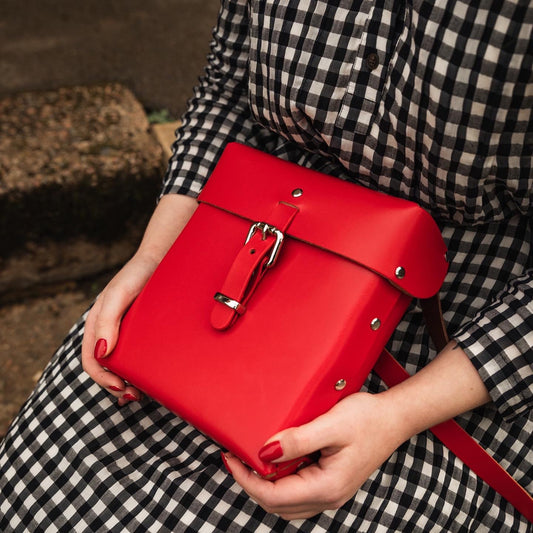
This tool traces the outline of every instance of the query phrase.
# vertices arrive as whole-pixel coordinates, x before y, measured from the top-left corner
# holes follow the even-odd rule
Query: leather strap
[[[429,429],[448,448],[481,478],[486,482],[531,522],[533,522],[533,499],[531,495],[459,425],[453,420],[449,420]],[[439,295],[421,302],[428,329],[439,352],[446,345],[448,337],[445,328],[440,305]],[[408,373],[387,350],[383,351],[374,368],[374,369],[389,388],[411,377]]]
[[[442,312],[439,293],[430,298],[418,300],[421,305],[423,314],[428,331],[438,352],[439,352],[448,344],[449,340]]]
[[[273,249],[277,244],[277,238],[273,233],[257,229],[240,250],[234,260],[220,290],[215,296],[216,301],[213,307],[211,315],[211,325],[218,330],[224,330],[232,326],[236,319],[245,312],[246,305],[257,286],[267,271],[267,266],[272,256]],[[262,224],[267,224],[284,234],[298,212],[298,208],[280,201]]]

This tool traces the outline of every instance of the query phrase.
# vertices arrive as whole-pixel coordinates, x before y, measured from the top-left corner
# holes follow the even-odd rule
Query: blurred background
[[[216,0],[5,0],[0,3],[0,438],[35,385],[43,369],[70,328],[118,268],[130,257],[137,245],[156,198],[178,120],[203,69],[220,1]]]
[[[125,83],[148,109],[167,109],[176,115],[181,112],[204,65],[212,30],[218,11],[220,0],[3,0],[0,5],[0,95],[8,95],[18,91],[53,89],[64,86],[82,85],[113,81]]]

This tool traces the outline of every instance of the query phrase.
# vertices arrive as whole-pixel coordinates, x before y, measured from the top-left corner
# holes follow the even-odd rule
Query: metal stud
[[[335,387],[336,390],[339,391],[343,390],[346,386],[346,384],[347,384],[345,379],[341,379],[336,382]]]
[[[380,328],[381,324],[381,322],[379,318],[374,318],[371,322],[370,326],[373,331],[374,331]]]
[[[400,280],[404,278],[406,273],[404,268],[400,266],[396,268],[395,272],[395,276]]]
[[[303,190],[301,188],[297,188],[292,191],[292,196],[295,198],[301,197],[303,193]]]

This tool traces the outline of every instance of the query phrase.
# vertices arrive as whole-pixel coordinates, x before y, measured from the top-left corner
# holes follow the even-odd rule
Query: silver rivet
[[[336,382],[335,387],[336,390],[338,391],[343,390],[346,386],[346,380],[342,379],[340,379],[340,380]]]
[[[292,196],[295,198],[301,197],[303,193],[303,190],[301,188],[297,188],[292,191]]]
[[[399,279],[403,279],[405,276],[405,269],[402,267],[400,266],[396,268],[395,273],[396,277]]]
[[[377,330],[381,326],[381,322],[379,318],[374,318],[371,322],[370,326],[373,331]]]

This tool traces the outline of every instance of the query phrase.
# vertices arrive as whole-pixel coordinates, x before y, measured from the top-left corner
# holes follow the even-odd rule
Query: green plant
[[[162,109],[158,110],[153,110],[147,113],[148,120],[150,124],[158,124],[170,122],[174,120],[170,113],[168,109]]]

